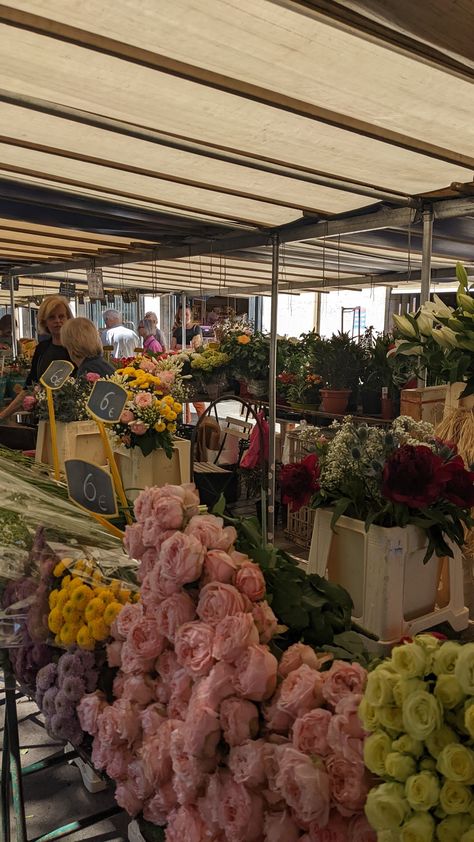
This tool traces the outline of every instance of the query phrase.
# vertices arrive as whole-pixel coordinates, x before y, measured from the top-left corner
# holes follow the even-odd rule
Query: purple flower
[[[76,651],[75,656],[76,659],[80,664],[82,668],[81,672],[86,672],[92,669],[95,665],[95,655],[92,653],[85,650],[80,650],[80,649]]]
[[[61,691],[70,701],[79,701],[85,693],[85,683],[83,679],[77,676],[69,675],[63,679],[61,686]]]
[[[44,692],[40,690],[37,690],[35,696],[35,700],[38,707],[41,711],[43,708]]]
[[[40,669],[37,675],[36,685],[39,690],[45,691],[53,685],[56,679],[57,671],[56,665],[54,663],[50,663]]]
[[[99,673],[97,669],[90,670],[84,677],[86,684],[86,691],[89,693],[93,692],[96,689],[98,680]]]
[[[52,735],[60,739],[71,741],[77,745],[82,741],[83,735],[77,721],[76,716],[66,716],[60,713],[57,713],[51,717],[48,727],[48,729]]]
[[[55,712],[62,715],[66,716],[71,715],[74,709],[73,704],[71,701],[63,691],[64,690],[59,690],[55,698]]]
[[[61,656],[58,662],[58,677],[61,682],[66,676],[71,674],[74,675],[77,670],[77,662],[74,655],[71,653],[66,653]]]
[[[55,699],[59,691],[57,687],[53,686],[48,689],[44,694],[42,708],[41,708],[44,713],[46,717],[50,717],[56,712],[55,703]]]

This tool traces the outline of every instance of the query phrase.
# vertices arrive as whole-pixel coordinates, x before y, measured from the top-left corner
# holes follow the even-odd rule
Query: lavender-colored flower
[[[61,684],[61,691],[70,701],[79,701],[85,693],[86,687],[84,680],[78,676],[72,675],[68,675],[63,680]]]
[[[82,668],[81,672],[86,672],[91,669],[95,666],[95,655],[89,651],[83,650],[78,649],[74,656],[77,661],[81,664]]]
[[[72,714],[74,710],[74,704],[67,696],[64,691],[60,689],[57,694],[55,698],[55,712],[62,715],[67,716]]]
[[[86,691],[89,693],[93,692],[96,689],[99,675],[98,669],[93,669],[86,673],[84,677],[85,681]]]
[[[57,671],[56,665],[54,663],[50,663],[40,669],[37,675],[36,685],[39,690],[45,691],[53,685],[56,679]]]
[[[42,710],[47,717],[51,717],[56,711],[55,704],[55,699],[59,691],[56,686],[51,686],[44,694],[42,706]]]
[[[61,656],[58,662],[58,676],[60,682],[68,675],[72,675],[76,674],[77,670],[77,661],[72,653],[66,653]]]
[[[66,716],[60,713],[58,713],[52,716],[47,726],[50,733],[57,738],[74,742],[77,746],[82,740],[83,736],[75,716]]]
[[[43,709],[43,705],[44,697],[45,693],[41,690],[37,690],[35,696],[35,700],[38,707],[41,711]]]

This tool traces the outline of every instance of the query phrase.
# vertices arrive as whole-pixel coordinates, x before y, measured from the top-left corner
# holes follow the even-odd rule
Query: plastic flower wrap
[[[391,658],[383,661],[369,674],[366,689],[358,712],[364,727],[370,734],[364,746],[365,765],[384,782],[369,791],[365,811],[370,824],[379,832],[379,839],[390,838],[390,842],[402,842],[406,839],[471,842],[474,837],[474,824],[472,788],[474,780],[474,752],[472,746],[474,734],[474,644],[440,640],[435,636],[424,634],[393,649]]]
[[[128,447],[139,447],[144,455],[148,455],[155,449],[162,448],[170,458],[173,452],[172,437],[176,430],[176,422],[182,410],[181,400],[185,395],[183,380],[181,375],[182,359],[175,357],[171,357],[172,362],[139,355],[132,364],[118,370],[110,379],[123,385],[128,390],[128,398],[119,423],[113,426],[113,437],[116,443]]]
[[[146,821],[167,826],[166,839],[292,842],[301,839],[376,842],[362,811],[372,780],[363,763],[364,732],[356,712],[368,677],[362,665],[339,661],[300,642],[288,648],[278,661],[270,642],[282,629],[266,598],[265,578],[258,564],[234,548],[238,533],[216,515],[199,515],[199,498],[193,485],[146,489],[135,501],[136,523],[127,527],[125,541],[131,555],[140,559],[141,601],[124,607],[113,627],[115,641],[108,645],[108,664],[120,667],[113,684],[114,702],[107,704],[96,692],[84,695],[77,709],[82,728],[93,736],[92,762],[116,781],[116,801],[133,816],[142,811]]]
[[[110,629],[125,604],[135,599],[133,588],[127,583],[117,578],[107,579],[93,561],[81,558],[74,561],[70,558],[64,558],[57,563],[52,571],[54,585],[49,592],[48,601],[49,611],[47,620],[49,629],[56,645],[66,647],[77,644],[81,649],[92,650],[110,636]]]

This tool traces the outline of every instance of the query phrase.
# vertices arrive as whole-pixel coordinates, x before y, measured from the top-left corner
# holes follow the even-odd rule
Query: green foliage
[[[318,366],[318,371],[329,389],[356,389],[362,375],[367,359],[366,350],[363,345],[356,342],[346,333],[339,332],[332,335],[330,339],[322,339],[318,345],[316,358]]]

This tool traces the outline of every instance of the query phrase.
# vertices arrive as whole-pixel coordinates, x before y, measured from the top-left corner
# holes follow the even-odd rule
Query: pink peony
[[[223,769],[217,769],[217,771],[209,776],[205,794],[197,802],[197,807],[199,814],[212,833],[217,838],[220,832],[219,818],[219,807],[223,787],[224,773]]]
[[[235,667],[225,662],[217,662],[212,668],[208,676],[202,681],[201,685],[208,702],[213,709],[217,710],[223,699],[235,694]]]
[[[97,732],[98,728],[98,719],[101,714],[107,705],[106,697],[101,691],[95,691],[94,693],[83,696],[80,701],[77,707],[77,714],[82,730],[94,736]]]
[[[33,410],[36,405],[37,401],[35,397],[32,395],[27,395],[23,400],[23,409],[28,412],[32,410]]]
[[[141,391],[136,394],[134,398],[134,402],[137,407],[141,409],[145,409],[151,407],[153,401],[153,397],[151,393],[145,391]]]
[[[121,666],[121,659],[122,641],[118,640],[114,640],[113,642],[106,644],[106,648],[107,662],[108,666],[112,668]]]
[[[193,516],[185,529],[185,533],[195,538],[207,549],[221,549],[220,545],[223,538],[223,519],[210,514]],[[228,544],[221,548],[227,550],[233,542],[231,539]]]
[[[175,649],[178,661],[192,676],[196,677],[207,675],[214,663],[213,654],[214,632],[213,627],[201,621],[194,621],[181,625],[175,635]]]
[[[222,620],[229,615],[235,614],[247,611],[248,604],[241,593],[231,585],[225,584],[218,582],[214,582],[204,586],[200,592],[197,610],[198,616],[204,621],[215,627]]]
[[[261,643],[269,643],[276,632],[278,625],[278,620],[267,601],[263,600],[252,605],[252,615],[259,633],[259,638]]]
[[[359,814],[351,818],[349,824],[349,837],[352,842],[377,842],[377,834],[369,824],[367,819],[364,814]]]
[[[157,825],[165,825],[168,819],[169,814],[177,804],[177,798],[171,783],[167,782],[159,787],[155,794],[145,804],[143,808],[143,815],[145,820]]]
[[[121,413],[120,420],[121,423],[127,425],[134,421],[135,420],[135,416],[132,411],[131,411],[127,409]]]
[[[276,779],[276,785],[287,803],[294,811],[297,820],[305,823],[316,822],[323,826],[327,823],[329,814],[330,795],[329,778],[322,764],[316,764],[307,756],[293,748],[285,746],[279,749],[277,757],[278,763],[278,773]]]
[[[133,752],[127,748],[119,747],[114,750],[109,761],[106,766],[107,775],[115,781],[125,781],[129,775],[129,765],[132,761],[134,757]]]
[[[112,626],[112,634],[120,639],[125,639],[133,625],[143,616],[143,606],[139,603],[129,604],[124,605]]]
[[[85,376],[87,382],[93,383],[100,379],[100,374],[99,374],[95,372],[87,372]]]
[[[97,735],[101,742],[112,747],[125,742],[131,746],[139,734],[140,728],[138,710],[136,705],[125,699],[119,699],[114,702],[112,706],[107,706],[98,719],[98,724]]]
[[[218,809],[219,823],[229,842],[252,842],[261,838],[263,827],[263,802],[262,797],[249,791],[244,785],[237,783],[232,776],[229,774],[224,776],[221,793],[221,798]]]
[[[185,719],[187,714],[189,702],[191,696],[193,685],[193,679],[184,668],[176,671],[172,677],[169,685],[168,715],[176,719]]]
[[[279,704],[281,691],[281,687],[278,687],[274,694],[268,702],[262,706],[263,713],[267,728],[271,731],[276,732],[279,734],[287,735],[295,718],[280,709]]]
[[[158,559],[158,550],[154,547],[148,547],[141,556],[141,560],[137,572],[137,579],[142,584],[148,573],[152,571],[156,564]]]
[[[265,579],[259,566],[250,560],[243,562],[236,574],[234,583],[236,588],[253,602],[263,599],[266,589]]]
[[[247,787],[252,788],[259,788],[265,783],[266,777],[263,759],[263,750],[265,743],[263,739],[248,740],[240,745],[231,748],[229,755],[227,764],[233,775],[236,782],[243,784]]]
[[[146,674],[127,675],[123,683],[122,690],[122,698],[127,699],[133,703],[137,704],[141,707],[148,705],[155,697],[155,686],[154,682],[150,676]]]
[[[216,625],[212,653],[217,660],[224,660],[231,663],[236,661],[243,653],[248,646],[259,643],[259,636],[258,631],[251,614],[242,612],[225,617]]]
[[[149,704],[149,705],[139,713],[141,727],[143,732],[144,740],[145,740],[153,736],[161,725],[165,722],[167,717],[166,708],[160,703]]]
[[[224,550],[211,550],[206,553],[204,562],[203,575],[203,584],[217,581],[222,583],[231,584],[235,575],[237,568],[230,556]]]
[[[329,755],[326,759],[326,768],[330,782],[332,798],[342,816],[350,816],[363,809],[370,786],[367,773],[362,760],[352,761],[346,760],[341,754]]]
[[[190,754],[196,757],[212,758],[215,754],[221,735],[220,723],[218,713],[212,708],[204,703],[200,703],[196,700],[193,704],[190,704],[183,729],[183,733],[186,747]]]
[[[156,621],[159,632],[173,643],[177,631],[180,626],[195,619],[195,608],[194,603],[190,596],[184,592],[180,592],[170,596],[159,605],[156,611]]]
[[[166,842],[197,842],[212,842],[212,837],[209,835],[207,827],[195,806],[181,806],[170,813],[168,817],[166,831]]]
[[[204,551],[201,543],[195,538],[177,531],[173,536],[164,541],[161,547],[159,559],[160,570],[164,578],[180,587],[195,581],[201,576],[204,559]]]
[[[235,697],[231,697],[222,701],[220,708],[220,721],[224,734],[224,738],[230,746],[238,746],[250,739],[254,739],[258,732],[259,722],[259,714],[256,705],[249,701]]]
[[[127,525],[125,529],[124,544],[126,550],[131,558],[140,559],[145,551],[145,547],[142,538],[142,534],[143,528],[142,524],[135,523]]]
[[[122,781],[117,784],[115,791],[115,799],[118,805],[124,809],[129,815],[134,816],[138,814],[142,809],[143,803],[135,794],[133,787],[129,781]]]
[[[127,636],[126,644],[129,649],[141,658],[155,660],[163,651],[165,647],[165,638],[159,633],[157,621],[145,617],[139,619],[132,627]]]
[[[157,659],[155,663],[155,669],[165,683],[169,683],[172,679],[173,675],[179,668],[179,664],[174,649],[166,649]]]
[[[173,732],[180,723],[174,720],[169,719],[163,721],[156,732],[144,739],[139,752],[139,756],[143,763],[143,767],[147,776],[155,788],[160,787],[171,779],[172,772],[171,751],[171,737]]]
[[[181,587],[163,576],[162,570],[159,563],[155,563],[149,573],[143,579],[140,591],[140,595],[141,601],[147,610],[154,612],[160,603],[168,597],[181,591]]]
[[[115,755],[120,753],[122,747],[118,746],[113,749],[110,745],[106,745],[96,736],[93,741],[91,756],[92,765],[97,770],[104,770]]]
[[[313,669],[305,664],[303,664],[297,669],[292,671],[283,681],[280,690],[280,695],[278,703],[278,707],[284,712],[295,718],[304,714],[320,705],[323,700],[323,677],[318,671]]]
[[[153,787],[146,773],[144,765],[141,759],[135,758],[130,762],[128,770],[128,781],[136,797],[142,802],[152,795]]]
[[[142,523],[147,517],[154,516],[162,529],[180,529],[183,524],[183,515],[189,518],[198,513],[199,497],[193,484],[189,483],[178,486],[168,485],[146,489],[139,495],[134,505],[134,510],[137,521]]]
[[[202,760],[189,753],[186,741],[184,728],[178,728],[172,733],[170,749],[173,773],[173,784],[179,804],[194,804],[199,795],[203,794],[207,780],[206,767]]]
[[[322,665],[326,662],[332,660],[333,655],[329,654],[317,655],[315,651],[308,645],[301,643],[296,643],[291,646],[284,652],[279,664],[279,675],[284,678],[292,671],[298,669],[302,664],[306,664],[316,670],[320,670]]]
[[[336,810],[332,810],[328,822],[324,827],[316,822],[311,823],[309,829],[309,839],[313,842],[349,842],[350,838],[347,823]]]
[[[310,711],[297,718],[293,725],[292,734],[292,738],[294,747],[304,754],[324,756],[330,752],[330,747],[328,743],[328,732],[332,718],[331,712],[323,708],[319,708]]]
[[[150,672],[154,662],[154,658],[146,658],[138,654],[132,642],[128,639],[122,644],[121,657],[121,667],[123,672],[128,674],[137,673],[143,673]]]
[[[287,810],[274,812],[266,812],[264,819],[264,842],[297,842],[300,838],[300,832],[291,815]]]
[[[277,673],[278,662],[267,646],[256,644],[248,647],[236,662],[236,668],[235,687],[238,695],[256,701],[262,701],[270,697],[276,689]]]
[[[136,435],[140,436],[145,434],[150,426],[142,421],[138,420],[129,423],[129,427],[131,432]]]
[[[152,515],[146,519],[143,523],[139,524],[142,530],[142,540],[145,547],[154,549],[157,555],[161,551],[161,547],[165,540],[172,537],[175,533],[175,529],[163,529],[162,525]],[[157,556],[155,554],[155,564],[157,560]]]
[[[363,667],[356,663],[350,663],[343,661],[335,660],[326,674],[323,689],[323,694],[326,701],[331,705],[335,707],[342,698],[350,693],[362,694],[366,683],[367,672]]]

